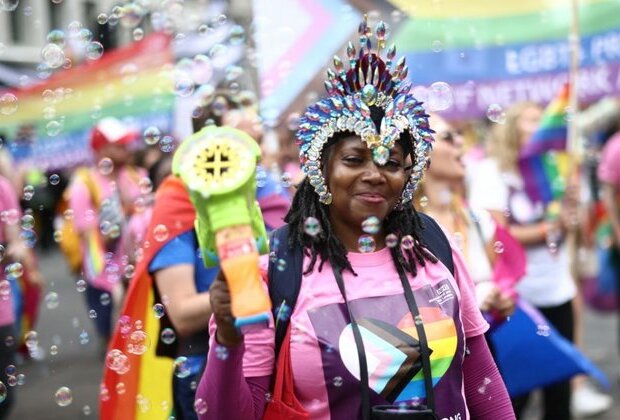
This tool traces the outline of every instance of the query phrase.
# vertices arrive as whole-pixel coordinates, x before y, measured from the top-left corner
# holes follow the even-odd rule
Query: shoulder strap
[[[423,213],[418,213],[423,223],[423,227],[421,235],[425,245],[448,269],[453,276],[454,274],[454,265],[452,255],[452,249],[448,240],[445,234],[434,219]]]
[[[301,246],[289,247],[288,240],[289,228],[287,224],[272,232],[270,240],[270,251],[268,269],[269,289],[275,325],[276,358],[285,337],[292,311],[295,306],[301,285],[303,265],[303,255]],[[287,264],[278,264],[278,260],[283,260]]]

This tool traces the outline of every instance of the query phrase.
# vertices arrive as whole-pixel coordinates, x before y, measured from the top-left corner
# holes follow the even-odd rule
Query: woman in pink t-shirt
[[[304,247],[303,274],[296,304],[290,311],[289,329],[290,341],[282,343],[289,352],[297,407],[311,418],[321,419],[442,418],[514,419],[508,395],[482,335],[488,327],[477,307],[471,281],[459,252],[452,246],[453,272],[446,268],[425,246],[422,221],[411,204],[412,195],[427,165],[433,136],[423,107],[408,92],[403,61],[399,61],[395,69],[389,69],[394,55],[390,48],[384,61],[376,50],[371,52],[366,21],[360,27],[361,54],[349,44],[350,70],[346,71],[340,59],[334,59],[335,71],[328,72],[327,90],[330,96],[311,106],[301,119],[298,135],[305,178],[299,187],[288,215],[289,243],[278,246]],[[205,371],[196,394],[196,409],[201,418],[233,419],[290,418],[275,414],[271,384],[276,368],[274,325],[282,319],[271,320],[269,328],[258,328],[241,335],[234,326],[226,280],[220,275],[211,288],[211,303],[214,313],[211,325],[211,344]],[[434,221],[429,217],[426,229],[445,239]],[[381,35],[385,29],[380,23],[374,32]],[[267,269],[267,256],[262,260],[262,270]]]

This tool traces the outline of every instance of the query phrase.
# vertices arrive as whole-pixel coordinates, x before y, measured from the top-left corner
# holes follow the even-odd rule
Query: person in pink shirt
[[[134,211],[134,203],[141,194],[139,186],[140,180],[146,176],[146,172],[129,164],[130,156],[126,146],[138,137],[138,133],[130,129],[122,122],[113,118],[105,118],[98,123],[91,132],[90,142],[97,164],[91,168],[80,168],[75,171],[68,187],[69,207],[73,212],[73,223],[80,236],[83,259],[82,273],[88,284],[86,294],[90,315],[94,320],[98,333],[106,342],[111,332],[111,322],[114,304],[120,304],[122,293],[122,279],[126,264],[121,251],[121,235],[128,219]]]
[[[620,131],[608,140],[603,149],[601,155],[601,159],[598,168],[598,177],[601,183],[601,197],[607,211],[608,216],[612,226],[613,234],[614,246],[617,251],[617,256],[620,252]],[[619,277],[617,290],[620,295],[620,279]]]
[[[13,300],[17,298],[13,292],[15,289],[18,278],[24,270],[30,270],[28,281],[41,285],[43,281],[37,267],[34,255],[27,247],[20,235],[20,227],[21,211],[17,195],[11,182],[0,174],[0,389],[0,393],[6,394],[6,399],[0,403],[0,420],[7,417],[14,400],[13,389],[8,388],[6,367],[14,364],[15,353],[19,338],[15,326],[16,319],[15,308],[17,303]],[[19,264],[23,268],[18,268]]]
[[[435,418],[514,419],[510,400],[483,336],[488,327],[477,306],[472,282],[457,248],[449,242],[434,220],[416,212],[410,201],[428,163],[433,138],[423,106],[409,93],[403,60],[392,69],[393,50],[388,49],[386,59],[370,48],[369,33],[384,34],[385,27],[380,22],[372,32],[365,21],[360,25],[360,53],[349,43],[350,70],[338,59],[334,59],[335,71],[329,70],[326,85],[329,96],[310,107],[301,119],[297,136],[302,164],[306,177],[296,192],[291,209],[284,220],[288,223],[288,241],[277,246],[304,250],[301,284],[295,306],[289,309],[288,335],[276,357],[275,331],[284,318],[272,317],[267,328],[255,328],[242,334],[235,328],[226,279],[220,274],[209,291],[213,315],[210,325],[211,343],[205,370],[196,393],[196,410],[201,418],[234,419],[289,418],[275,413],[277,401],[271,385],[283,355],[289,354],[296,411],[305,413],[290,418],[336,419]],[[429,251],[423,230],[428,230],[446,245],[452,262],[451,270]],[[266,289],[273,278],[267,274],[269,256],[264,256],[261,266]],[[282,268],[292,261],[276,262]]]

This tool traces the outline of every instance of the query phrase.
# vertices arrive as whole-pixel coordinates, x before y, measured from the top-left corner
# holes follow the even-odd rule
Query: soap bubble
[[[112,172],[114,168],[114,164],[112,160],[108,157],[104,157],[99,161],[97,167],[98,165],[99,172],[103,175],[110,175]]]
[[[449,84],[444,82],[434,82],[430,87],[428,94],[428,102],[429,110],[436,111],[441,111],[445,110],[449,108],[453,105],[454,99],[453,93],[451,88]]]
[[[245,40],[245,32],[244,28],[240,25],[235,25],[230,29],[229,36],[229,41],[231,45],[238,45],[242,44]]]
[[[227,359],[229,355],[229,351],[226,347],[221,345],[217,345],[215,351],[216,351],[216,355],[219,360],[225,360]]]
[[[436,40],[432,42],[432,44],[431,48],[433,52],[441,52],[443,49],[443,44],[440,40]]]
[[[173,366],[174,375],[180,379],[188,377],[191,373],[188,362],[187,357],[182,356],[175,359]]]
[[[504,124],[506,120],[506,114],[503,108],[498,104],[491,104],[487,109],[486,115],[489,120],[495,123]]]
[[[58,44],[51,43],[44,46],[41,52],[41,56],[44,62],[48,67],[53,69],[61,67],[65,61],[65,55],[63,50]]]
[[[7,12],[11,12],[17,9],[17,8],[19,4],[19,0],[0,0],[0,10]]]
[[[147,145],[154,145],[158,143],[161,137],[161,133],[158,127],[152,126],[147,128],[146,128],[144,132],[144,140]]]
[[[409,250],[413,248],[414,244],[414,240],[412,236],[410,235],[405,235],[401,240],[401,247],[406,250]]]
[[[156,225],[153,232],[154,238],[156,241],[161,242],[165,241],[168,237],[169,233],[167,228],[166,226],[162,224],[157,224],[159,225]]]
[[[30,185],[26,185],[23,190],[23,199],[27,201],[31,200],[35,192],[34,186]]]
[[[100,43],[96,41],[92,42],[90,42],[86,47],[86,57],[90,60],[98,60],[103,55],[104,51],[103,45]]]
[[[5,93],[0,96],[0,113],[4,115],[10,115],[14,113],[18,108],[18,98],[14,94],[10,93]]]
[[[202,415],[206,413],[207,411],[207,403],[201,398],[199,398],[195,400],[194,405],[194,409],[197,414]]]
[[[173,329],[171,328],[164,328],[161,333],[160,335],[161,341],[165,344],[172,344],[176,339],[176,335]]]
[[[8,392],[7,389],[6,385],[2,382],[0,380],[0,404],[5,401]]]
[[[387,247],[392,248],[396,247],[398,244],[398,236],[392,233],[389,233],[385,238],[385,242]]]
[[[72,402],[72,394],[71,390],[67,387],[61,387],[56,391],[55,396],[55,400],[58,405],[62,407],[64,407],[69,406]]]
[[[309,217],[305,219],[304,224],[304,232],[308,235],[313,237],[318,235],[321,231],[321,227],[320,223],[317,218],[311,217]]]
[[[362,222],[362,230],[366,233],[370,234],[374,234],[378,233],[381,227],[381,222],[379,218],[375,216],[370,216]]]
[[[360,252],[365,253],[370,253],[375,251],[376,245],[375,241],[373,237],[369,235],[363,235],[359,237],[358,242],[358,248]]]
[[[335,387],[341,387],[343,384],[343,378],[339,376],[335,376],[337,377],[334,377],[332,382]]]
[[[159,319],[163,317],[165,313],[165,309],[164,305],[160,303],[156,303],[153,307],[153,310],[156,318]]]
[[[54,309],[58,307],[59,305],[59,297],[57,293],[55,292],[49,292],[45,297],[45,302],[48,309]]]

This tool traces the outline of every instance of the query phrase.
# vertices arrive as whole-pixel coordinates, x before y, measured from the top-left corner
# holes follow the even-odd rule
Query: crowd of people
[[[184,185],[171,172],[172,153],[141,144],[141,134],[116,118],[103,118],[93,127],[89,139],[94,165],[71,171],[64,193],[53,200],[57,220],[54,238],[68,254],[78,281],[85,282],[87,307],[104,344],[123,332],[126,321],[123,310],[132,282],[147,282],[153,293],[153,308],[159,307],[159,336],[153,339],[159,356],[184,363],[185,374],[170,373],[171,411],[176,419],[223,418],[446,418],[521,419],[530,394],[508,396],[491,332],[508,321],[521,299],[535,307],[562,337],[581,346],[582,303],[578,271],[571,266],[577,247],[571,238],[592,244],[592,203],[599,195],[611,226],[611,247],[620,248],[620,134],[592,136],[588,144],[593,157],[602,149],[595,183],[584,176],[571,179],[555,212],[526,195],[526,182],[518,170],[518,157],[539,126],[542,110],[539,104],[519,103],[506,109],[506,120],[481,135],[470,123],[449,121],[440,114],[429,113],[404,87],[405,82],[377,51],[363,47],[349,69],[330,73],[326,96],[310,107],[301,118],[296,136],[302,170],[292,176],[279,168],[290,160],[269,155],[257,169],[257,198],[267,230],[278,235],[277,246],[260,260],[266,290],[284,281],[298,282],[294,296],[270,316],[268,327],[242,333],[235,327],[226,278],[217,268],[206,269],[194,225],[196,215]],[[4,274],[0,289],[0,350],[0,382],[7,384],[5,366],[14,365],[20,347],[22,300],[26,288],[44,289],[45,275],[38,270],[33,240],[24,231],[41,230],[53,224],[49,214],[40,214],[29,205],[27,173],[12,166],[5,147],[0,175],[0,263]],[[241,94],[220,90],[197,106],[191,117],[195,134],[206,126],[226,126],[245,131],[260,144],[263,135],[256,103]],[[595,390],[586,378],[567,378],[543,387],[543,418],[568,420],[572,415],[591,415],[610,409],[612,398]],[[620,127],[620,113],[616,112],[592,131],[611,133]],[[6,418],[14,399],[10,388],[0,406],[0,418]],[[110,353],[121,350],[110,346],[101,350],[108,372]],[[298,274],[291,268],[295,254],[303,262]],[[36,357],[36,349],[26,347],[25,357]],[[281,260],[278,247],[289,251]],[[472,144],[482,145],[482,155]]]

